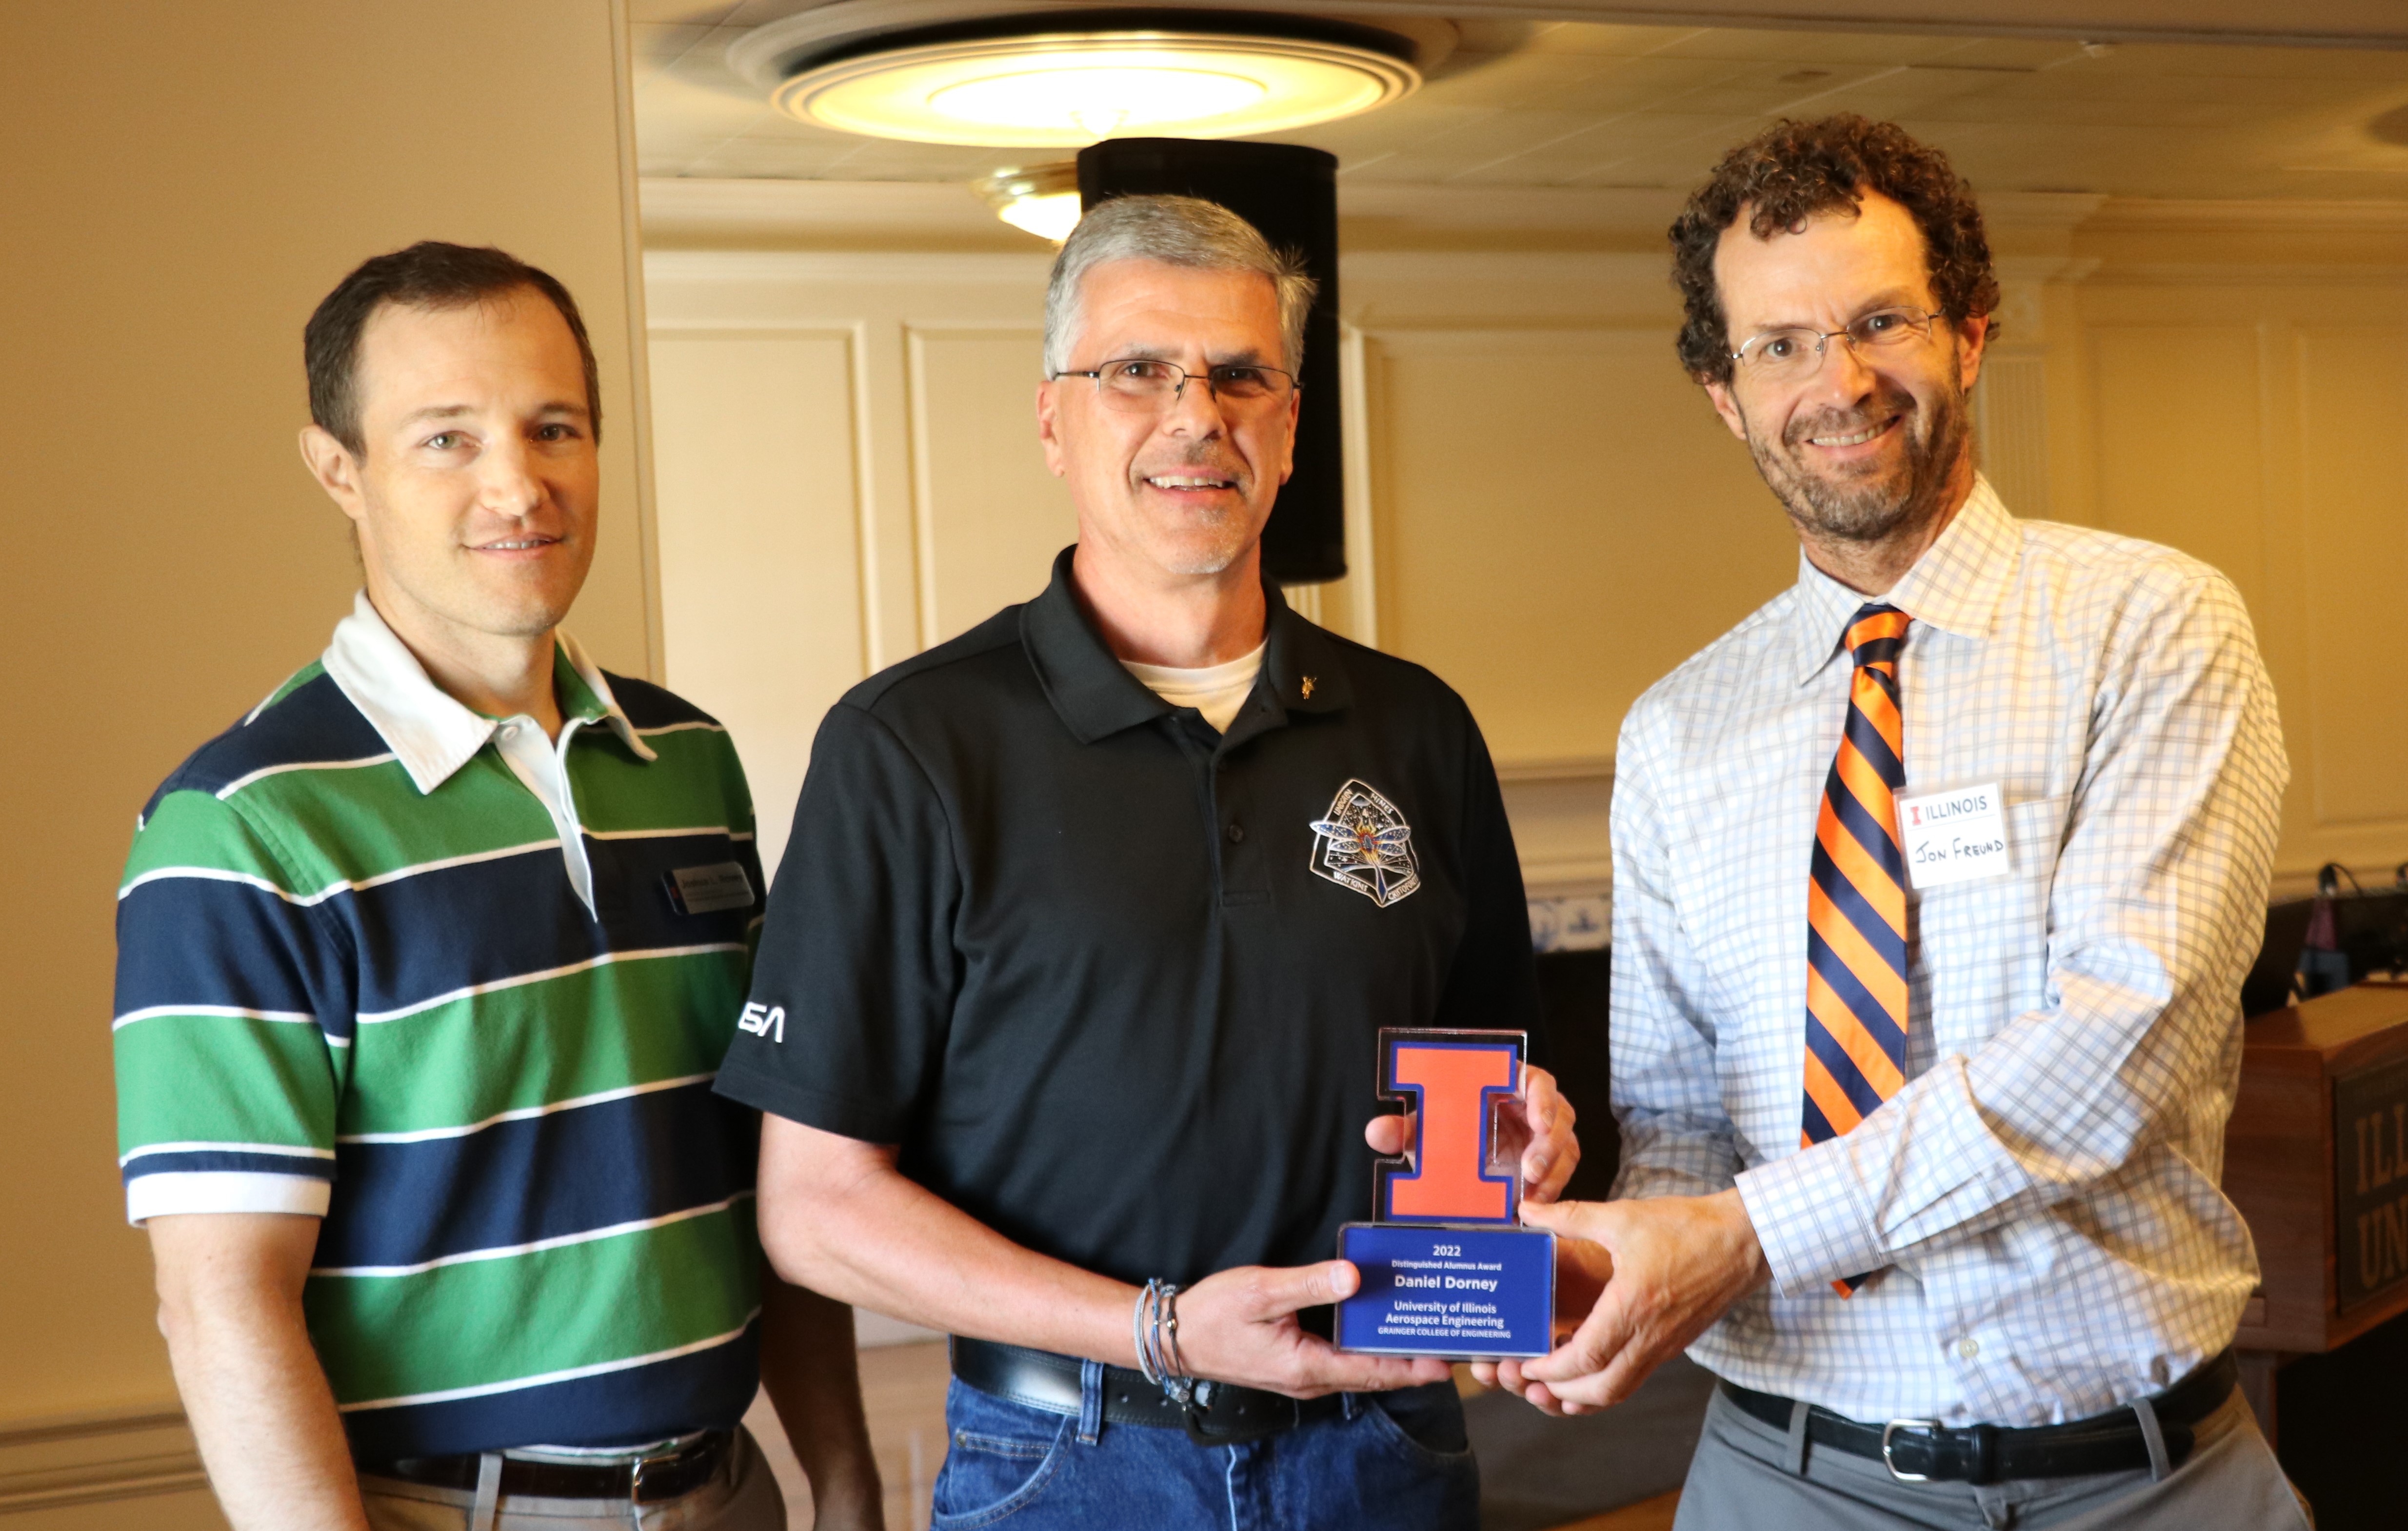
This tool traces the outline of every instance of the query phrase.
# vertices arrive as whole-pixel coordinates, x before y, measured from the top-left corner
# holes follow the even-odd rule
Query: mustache
[[[1844,409],[1824,409],[1811,416],[1794,417],[1787,424],[1783,435],[1784,445],[1794,448],[1804,444],[1813,437],[1852,435],[1901,419],[1912,419],[1916,413],[1915,400],[1901,390],[1886,387],[1855,408]]]
[[[1188,450],[1170,460],[1134,465],[1132,477],[1139,479],[1162,474],[1184,472],[1206,474],[1227,479],[1241,489],[1250,486],[1253,477],[1241,463],[1226,454],[1207,449]]]

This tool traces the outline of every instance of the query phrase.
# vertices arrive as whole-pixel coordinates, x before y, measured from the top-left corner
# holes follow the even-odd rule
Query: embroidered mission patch
[[[1415,854],[1411,843],[1412,829],[1392,802],[1359,780],[1350,780],[1340,788],[1325,818],[1311,823],[1316,837],[1309,860],[1310,869],[1317,876],[1367,896],[1384,909],[1410,895],[1421,885]]]

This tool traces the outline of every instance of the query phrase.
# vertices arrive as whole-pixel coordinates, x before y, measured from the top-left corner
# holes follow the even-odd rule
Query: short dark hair
[[[372,316],[386,305],[439,309],[460,308],[531,289],[548,299],[561,314],[576,340],[582,365],[591,430],[598,442],[601,422],[597,363],[575,300],[554,277],[495,248],[422,241],[408,248],[370,258],[347,275],[319,305],[305,326],[304,344],[311,418],[356,457],[365,453],[356,379],[360,341]]]
[[[1944,153],[1914,139],[1897,124],[1841,114],[1813,122],[1783,121],[1727,152],[1670,227],[1675,279],[1686,313],[1676,345],[1683,366],[1699,382],[1727,383],[1732,372],[1728,331],[1714,279],[1714,261],[1721,236],[1747,208],[1751,232],[1762,239],[1818,213],[1859,206],[1869,191],[1901,204],[1923,234],[1928,279],[1942,314],[1953,322],[1993,314],[2000,298],[1981,215],[1969,184],[1956,173]]]

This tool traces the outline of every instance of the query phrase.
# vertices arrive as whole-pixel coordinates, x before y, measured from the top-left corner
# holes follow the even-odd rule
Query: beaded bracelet
[[[1188,1406],[1195,1394],[1195,1381],[1187,1369],[1178,1348],[1175,1301],[1180,1290],[1176,1283],[1151,1279],[1138,1296],[1132,1315],[1134,1347],[1141,1374],[1182,1408]]]

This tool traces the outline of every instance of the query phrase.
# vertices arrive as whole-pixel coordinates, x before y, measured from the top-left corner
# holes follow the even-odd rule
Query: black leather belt
[[[1107,1424],[1181,1429],[1200,1444],[1232,1446],[1288,1430],[1306,1421],[1334,1416],[1343,1409],[1340,1395],[1304,1399],[1225,1383],[1198,1382],[1195,1406],[1183,1409],[1137,1370],[1107,1366],[1104,1378],[1103,1420]],[[1082,1407],[1082,1363],[1077,1357],[955,1336],[951,1341],[952,1373],[967,1385],[990,1395],[1056,1414],[1078,1415]]]
[[[1815,1406],[1810,1410],[1807,1430],[1810,1441],[1883,1462],[1894,1477],[1903,1481],[1945,1481],[1987,1483],[2015,1480],[2061,1478],[2149,1468],[2151,1454],[2135,1409],[2129,1407],[2048,1427],[2003,1427],[1985,1424],[1951,1428],[1932,1420],[1904,1419],[1877,1424],[1862,1423]],[[2229,1349],[2151,1399],[2170,1465],[2179,1467],[2194,1447],[2195,1426],[2223,1405],[2238,1382],[2237,1362]],[[1786,1431],[1791,1425],[1794,1400],[1748,1389],[1725,1381],[1720,1388],[1739,1409],[1770,1426]]]
[[[633,1461],[579,1464],[504,1458],[499,1492],[505,1495],[652,1503],[679,1497],[710,1482],[727,1460],[735,1438],[733,1431],[712,1431],[677,1452]],[[473,1492],[477,1486],[481,1457],[474,1452],[356,1463],[360,1473],[425,1485]]]

